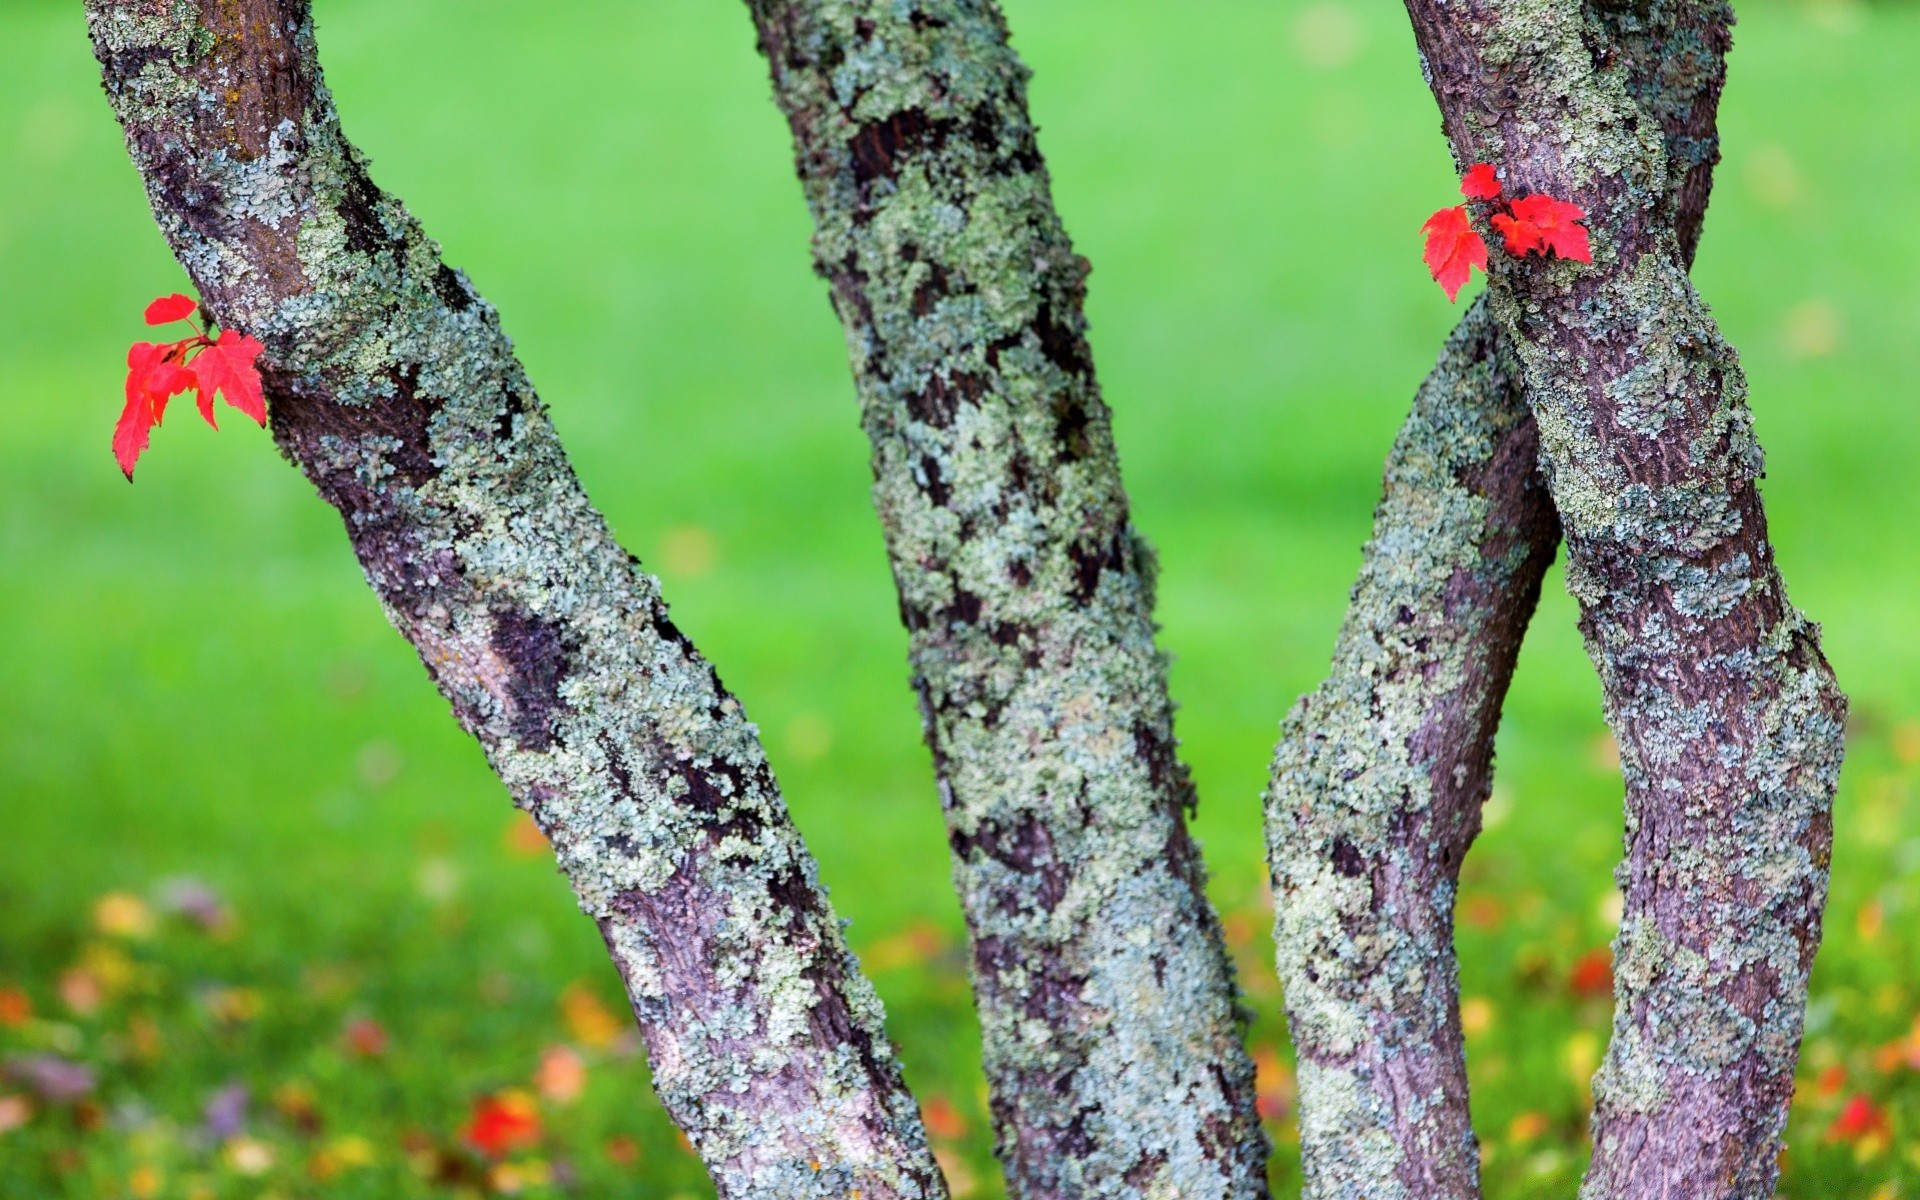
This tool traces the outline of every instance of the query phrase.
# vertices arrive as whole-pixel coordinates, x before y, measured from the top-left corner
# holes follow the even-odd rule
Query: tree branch
[[[1293,710],[1283,731],[1266,800],[1276,900],[1276,947],[1299,1065],[1303,1163],[1309,1196],[1468,1200],[1479,1195],[1478,1150],[1470,1122],[1452,918],[1461,864],[1480,828],[1499,717],[1523,635],[1559,539],[1559,521],[1536,467],[1539,437],[1507,339],[1482,296],[1469,308],[1420,391],[1387,464],[1385,489],[1329,678]],[[1598,10],[1605,52],[1616,56],[1642,106],[1661,120],[1687,262],[1693,257],[1717,154],[1715,124],[1731,11],[1716,2]]]
[[[1542,458],[1567,537],[1570,582],[1626,771],[1627,859],[1619,874],[1627,908],[1616,948],[1616,1017],[1607,1057],[1595,1081],[1594,1157],[1583,1195],[1610,1200],[1699,1197],[1751,1200],[1771,1196],[1827,883],[1832,796],[1842,753],[1845,703],[1818,648],[1817,629],[1789,605],[1773,557],[1756,483],[1762,467],[1738,362],[1688,281],[1666,154],[1658,130],[1592,22],[1571,0],[1407,0],[1417,39],[1457,160],[1499,162],[1513,192],[1540,192],[1583,205],[1596,243],[1593,265],[1514,259],[1493,247],[1492,308],[1513,345],[1542,434]],[[1667,48],[1672,68],[1686,70],[1688,42]]]
[[[751,727],[712,669],[670,621],[656,585],[619,546],[581,488],[494,314],[400,205],[369,182],[362,159],[344,139],[318,66],[306,0],[87,0],[87,17],[110,97],[164,233],[219,321],[263,340],[275,440],[341,514],[369,582],[516,800],[541,823],[584,910],[595,919],[627,984],[663,1102],[705,1160],[723,1198],[939,1198],[946,1194],[882,1025],[879,1004],[851,957]]]
[[[875,500],[885,530],[968,924],[993,1106],[1012,1193],[1030,1198],[1096,1196],[1265,1197],[1265,1151],[1227,958],[1183,817],[1195,798],[1175,748],[1164,661],[1154,645],[1151,553],[1131,528],[1107,411],[1097,390],[1082,309],[1086,270],[1057,219],[1025,99],[1025,74],[991,0],[852,1],[750,0],[816,225],[815,255],[844,323],[873,453]]]

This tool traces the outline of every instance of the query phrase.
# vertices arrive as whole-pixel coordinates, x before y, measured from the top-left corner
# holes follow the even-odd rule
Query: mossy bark
[[[1634,83],[1591,15],[1569,0],[1407,0],[1418,43],[1457,161],[1498,163],[1510,194],[1542,193],[1581,205],[1590,215],[1594,263],[1511,258],[1492,237],[1491,305],[1521,365],[1568,551],[1568,578],[1622,757],[1627,789],[1627,859],[1618,874],[1626,913],[1616,945],[1616,1009],[1612,1040],[1595,1084],[1594,1157],[1582,1194],[1595,1200],[1759,1200],[1772,1194],[1827,886],[1833,793],[1843,750],[1844,700],[1818,647],[1817,629],[1790,605],[1773,557],[1757,485],[1762,465],[1739,363],[1686,277],[1686,228],[1657,109]],[[1663,68],[1682,75],[1708,59],[1684,34],[1662,45]]]
[[[1194,793],[1176,754],[1164,659],[1154,644],[1151,554],[1131,526],[1108,415],[1097,388],[1082,315],[1087,263],[1075,254],[1056,214],[1025,98],[1026,73],[990,0],[749,0],[816,224],[815,255],[844,325],[873,456],[875,502],[885,531],[970,934],[993,1112],[1012,1193],[1024,1197],[1263,1198],[1266,1152],[1230,969],[1185,819]]]
[[[108,90],[163,231],[219,323],[260,337],[275,441],[339,511],[370,584],[515,799],[545,830],[584,910],[596,921],[627,984],[662,1100],[707,1164],[723,1198],[944,1198],[946,1192],[882,1025],[879,1003],[855,964],[749,722],[713,670],[669,620],[657,583],[617,544],[570,469],[553,429],[489,307],[400,206],[370,183],[363,160],[343,137],[318,65],[306,0],[87,0],[87,17]]]
[[[1276,903],[1277,956],[1299,1065],[1303,1164],[1309,1198],[1465,1200],[1479,1195],[1478,1152],[1469,1114],[1452,929],[1460,865],[1477,833],[1490,782],[1494,737],[1515,658],[1559,538],[1558,518],[1537,467],[1539,434],[1527,406],[1521,369],[1484,295],[1471,305],[1421,389],[1386,466],[1384,492],[1329,678],[1297,706],[1284,727],[1266,800]],[[1692,260],[1717,154],[1714,118],[1724,76],[1730,10],[1708,3],[1597,10],[1603,43],[1663,132],[1685,259]]]

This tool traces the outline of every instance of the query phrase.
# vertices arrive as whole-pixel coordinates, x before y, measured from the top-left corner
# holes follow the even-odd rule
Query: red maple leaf
[[[191,316],[198,308],[197,302],[183,295],[177,293],[172,295],[154,300],[145,310],[145,320],[148,325],[155,326],[185,319]]]
[[[167,345],[139,342],[130,347],[128,359],[129,370],[125,386],[126,405],[114,431],[113,446],[115,457],[127,478],[131,480],[137,460],[148,444],[151,429],[160,424],[167,402],[172,396],[193,388],[197,382],[194,373],[180,363],[177,356],[184,351],[180,344]]]
[[[266,420],[264,392],[256,362],[265,347],[251,336],[229,329],[220,331],[216,340],[194,324],[194,335],[171,343],[136,342],[129,350],[126,404],[113,435],[113,454],[130,482],[137,461],[148,445],[151,430],[160,424],[169,398],[188,390],[197,390],[198,409],[209,424],[217,427],[212,407],[216,395],[263,426]],[[145,311],[147,323],[154,325],[192,318],[199,305],[183,295],[176,294],[154,300]]]
[[[1512,201],[1510,214],[1496,214],[1490,219],[1501,233],[1509,254],[1521,256],[1535,251],[1585,263],[1592,263],[1589,232],[1584,226],[1574,223],[1585,220],[1585,210],[1574,204],[1542,195],[1532,195]]]
[[[1472,267],[1477,266],[1484,272],[1488,261],[1485,243],[1469,223],[1465,204],[1435,212],[1421,228],[1426,238],[1424,258],[1433,276],[1451,301],[1455,301],[1459,290],[1469,279]]]
[[[472,1116],[462,1133],[463,1140],[486,1155],[496,1157],[538,1142],[542,1134],[542,1125],[535,1102],[524,1092],[506,1091],[496,1095],[485,1097],[476,1103]]]
[[[216,392],[230,405],[263,426],[266,422],[265,399],[261,380],[255,361],[264,349],[262,343],[248,335],[228,329],[221,331],[217,341],[202,348],[194,359],[193,368],[198,378],[198,403],[201,412],[210,425],[214,425],[213,403]]]
[[[1480,163],[1472,165],[1465,175],[1461,187],[1462,194],[1472,199],[1489,200],[1497,198],[1501,192],[1501,186],[1497,178],[1494,166],[1487,163]]]

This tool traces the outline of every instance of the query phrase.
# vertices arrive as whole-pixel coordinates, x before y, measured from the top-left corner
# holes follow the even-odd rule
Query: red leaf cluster
[[[1586,214],[1579,206],[1543,195],[1532,195],[1512,201],[1509,212],[1492,214],[1491,223],[1502,233],[1508,253],[1518,256],[1538,252],[1544,255],[1550,252],[1560,257],[1587,263],[1592,262],[1588,229],[1573,222],[1583,220]]]
[[[1589,231],[1578,223],[1586,218],[1585,210],[1571,203],[1538,194],[1513,199],[1505,208],[1490,215],[1491,224],[1502,234],[1506,251],[1517,258],[1536,252],[1586,263],[1592,262]],[[1487,249],[1483,238],[1470,226],[1466,204],[1436,211],[1421,228],[1426,240],[1424,258],[1433,276],[1453,302],[1470,276],[1472,266],[1487,270]],[[1481,162],[1469,168],[1461,184],[1461,193],[1470,199],[1486,202],[1498,201],[1503,191],[1494,166]]]
[[[171,343],[136,342],[129,350],[125,391],[126,403],[113,434],[113,453],[124,474],[131,481],[136,463],[149,444],[150,431],[161,423],[167,403],[175,395],[195,390],[198,409],[209,425],[216,427],[213,399],[217,396],[264,427],[266,417],[264,392],[256,361],[265,347],[251,336],[227,329],[212,337],[195,325],[194,335]],[[176,294],[154,300],[144,314],[149,326],[191,319],[199,305],[184,295]]]

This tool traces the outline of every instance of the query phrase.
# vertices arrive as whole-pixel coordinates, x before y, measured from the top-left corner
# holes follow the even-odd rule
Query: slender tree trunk
[[[992,1104],[1011,1190],[1020,1197],[1265,1197],[1265,1150],[1228,960],[1184,819],[1194,794],[1176,752],[1164,661],[1154,644],[1151,554],[1131,526],[1107,411],[1097,390],[1082,310],[1086,270],[1057,219],[1025,99],[1026,70],[1010,48],[1001,14],[989,0],[750,1],[816,225],[815,253],[845,327],[873,455],[875,501],[886,534],[970,936]]]
[[[1738,362],[1688,281],[1665,147],[1594,22],[1571,0],[1407,0],[1418,42],[1457,160],[1498,163],[1511,193],[1541,192],[1585,207],[1594,238],[1594,264],[1510,258],[1492,236],[1492,306],[1521,363],[1569,553],[1569,579],[1627,774],[1627,859],[1619,874],[1627,908],[1616,948],[1616,1011],[1612,1041],[1595,1085],[1594,1157],[1583,1194],[1596,1200],[1755,1199],[1771,1196],[1827,886],[1832,794],[1842,754],[1845,703],[1818,648],[1817,629],[1789,605],[1767,538],[1757,483],[1762,467]],[[1686,71],[1691,42],[1669,46],[1669,68]]]
[[[595,919],[627,984],[663,1102],[707,1163],[723,1198],[942,1198],[946,1193],[881,1023],[880,1005],[852,959],[749,723],[710,667],[670,622],[656,584],[618,545],[581,488],[492,311],[399,205],[369,182],[362,159],[344,139],[318,66],[306,0],[87,0],[88,20],[106,84],[163,231],[219,322],[261,338],[276,442],[340,512],[369,582],[516,800],[541,823],[584,910]]]
[[[1298,705],[1285,724],[1267,797],[1277,956],[1298,1063],[1302,1157],[1307,1197],[1344,1200],[1469,1200],[1479,1195],[1478,1156],[1469,1114],[1453,945],[1453,908],[1460,864],[1480,825],[1500,709],[1519,645],[1559,537],[1557,521],[1536,471],[1538,432],[1525,410],[1517,370],[1483,298],[1470,307],[1419,394],[1387,464],[1385,492],[1328,680]]]
[[[1267,797],[1278,958],[1300,1070],[1300,1115],[1307,1196],[1468,1200],[1481,1194],[1459,1017],[1453,914],[1460,865],[1479,830],[1499,716],[1518,650],[1560,535],[1558,519],[1537,468],[1539,433],[1527,405],[1519,366],[1483,295],[1469,308],[1419,393],[1387,464],[1385,489],[1329,679],[1297,706],[1282,733]],[[1714,122],[1732,13],[1718,3],[1598,9],[1605,50],[1618,59],[1643,107],[1661,121],[1685,260],[1693,258],[1717,152]]]

